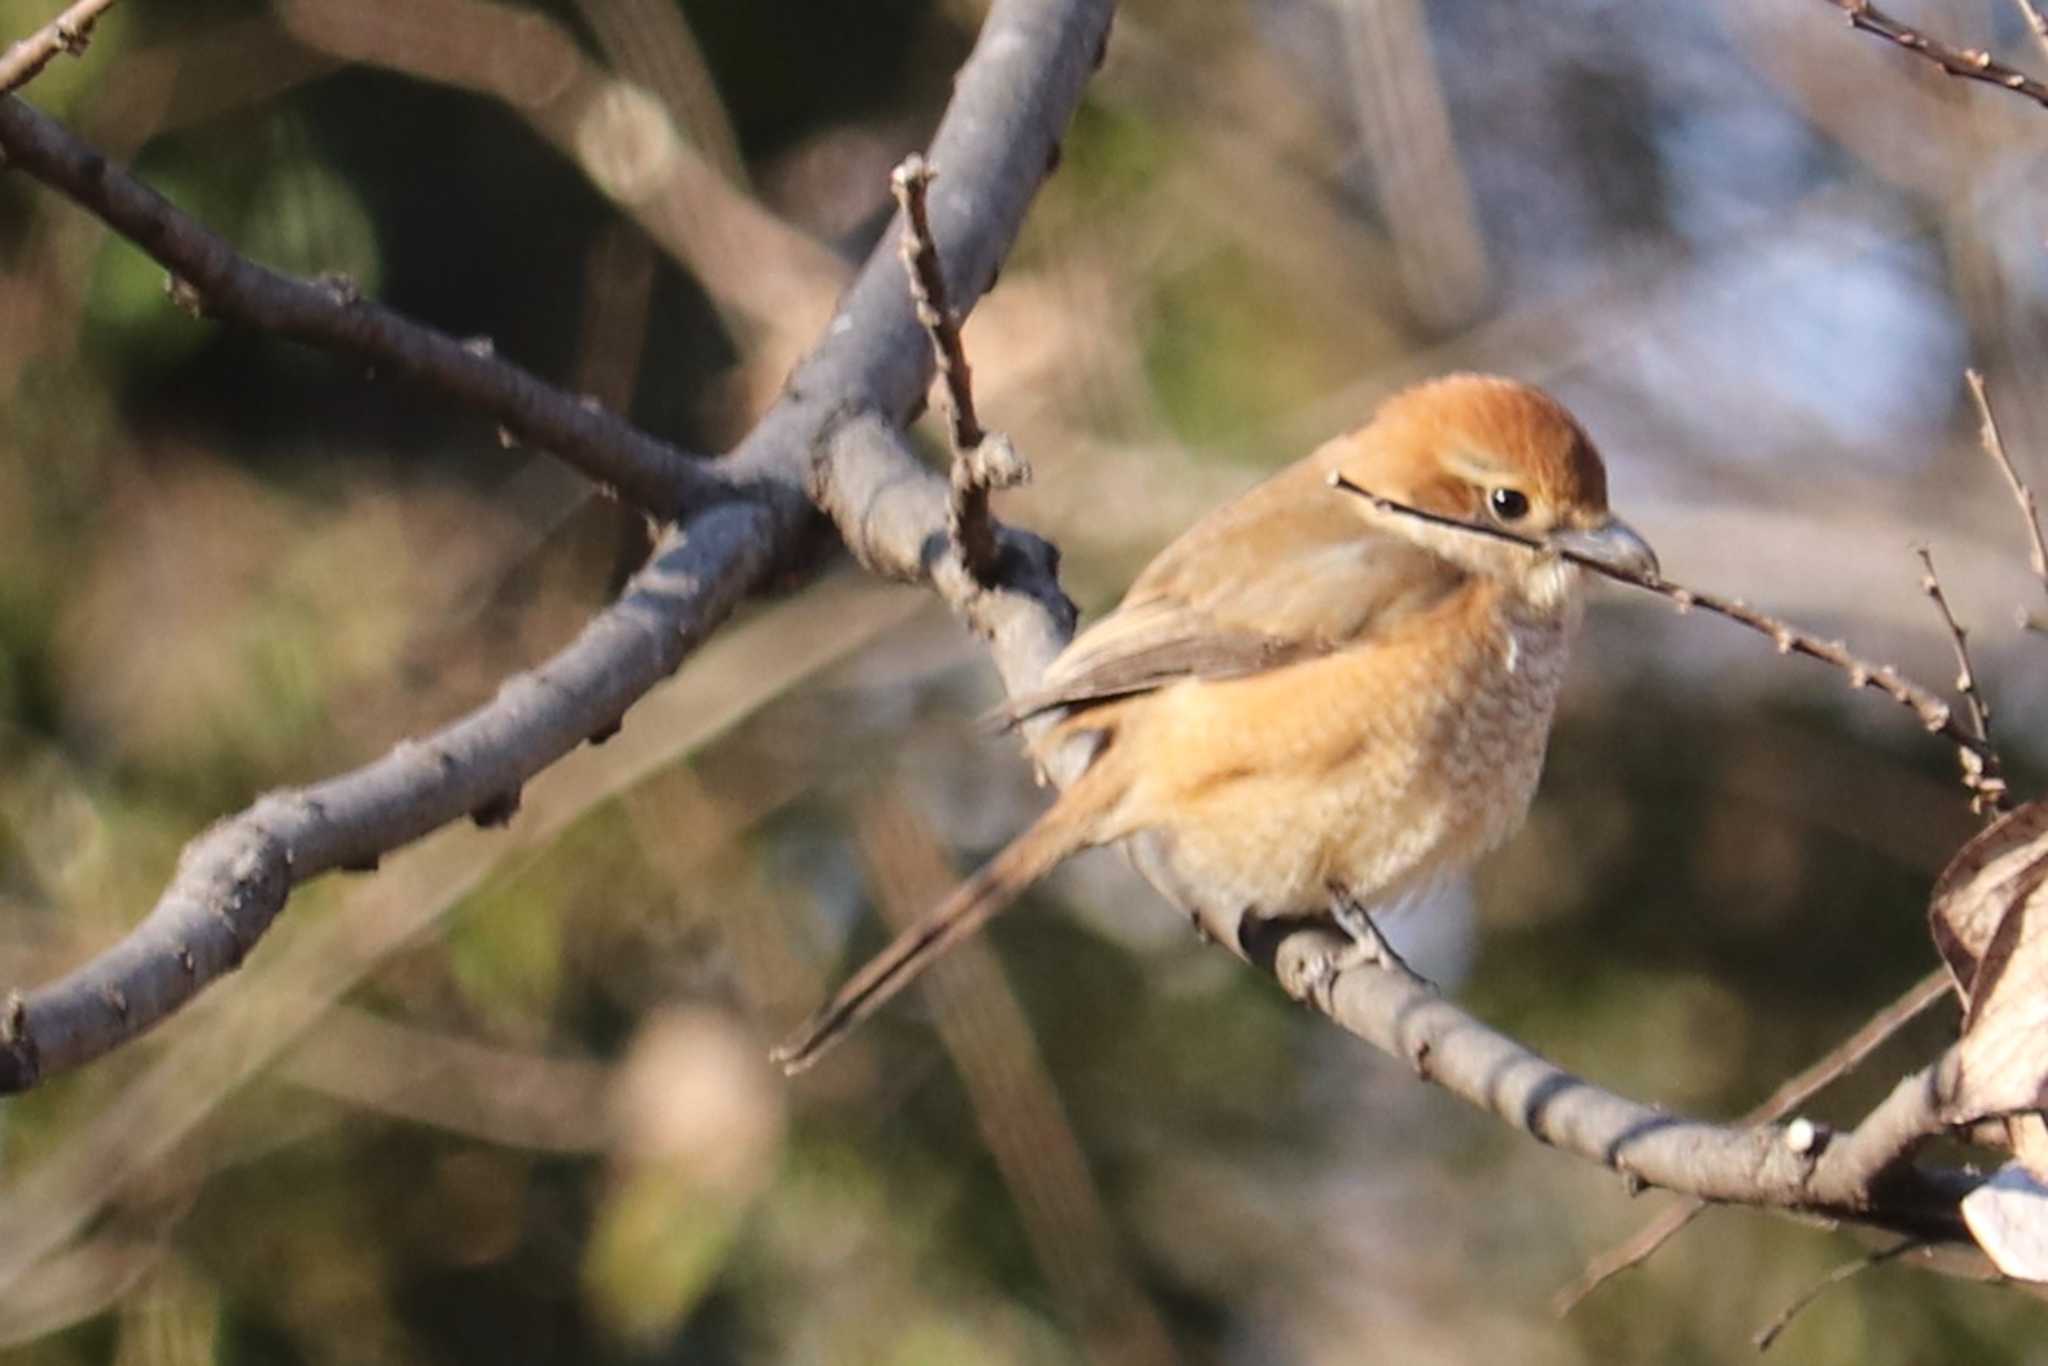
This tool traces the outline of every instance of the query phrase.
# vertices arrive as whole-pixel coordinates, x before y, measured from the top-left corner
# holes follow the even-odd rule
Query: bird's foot
[[[1332,886],[1329,910],[1332,921],[1351,941],[1349,946],[1327,956],[1321,966],[1331,982],[1346,971],[1363,966],[1375,966],[1435,991],[1434,984],[1415,971],[1385,938],[1364,906],[1346,890]]]
[[[1386,972],[1435,993],[1437,987],[1412,968],[1382,935],[1365,906],[1343,888],[1331,885],[1325,917],[1308,923],[1325,931],[1317,948],[1306,953],[1295,970],[1282,973],[1282,978],[1295,998],[1330,1012],[1335,984],[1348,972],[1367,967]],[[1262,924],[1278,929],[1280,939],[1303,927],[1301,921],[1257,922],[1248,916],[1247,924]],[[1253,961],[1261,961],[1241,929],[1240,939]],[[1270,965],[1277,941],[1268,947],[1267,960]],[[1334,928],[1345,942],[1338,942],[1327,932]]]

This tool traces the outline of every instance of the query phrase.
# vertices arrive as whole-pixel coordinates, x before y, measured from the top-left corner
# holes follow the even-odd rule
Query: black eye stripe
[[[1488,496],[1488,506],[1496,518],[1504,522],[1516,521],[1527,515],[1530,507],[1528,497],[1518,490],[1506,487],[1493,489]]]

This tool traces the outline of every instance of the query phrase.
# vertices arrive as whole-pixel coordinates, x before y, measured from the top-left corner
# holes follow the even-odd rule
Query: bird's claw
[[[1342,973],[1359,967],[1373,966],[1434,990],[1434,985],[1415,971],[1384,937],[1364,906],[1346,890],[1332,887],[1329,909],[1332,921],[1352,941],[1345,948],[1323,955],[1310,971],[1311,987],[1327,990]]]

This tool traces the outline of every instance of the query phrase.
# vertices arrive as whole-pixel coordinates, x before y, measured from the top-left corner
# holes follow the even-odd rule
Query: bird
[[[1499,376],[1454,374],[1408,387],[1386,400],[1364,426],[1334,439],[1198,520],[1148,563],[1117,607],[1078,635],[1004,715],[1014,724],[1045,717],[1038,753],[1073,742],[1085,747],[1087,766],[1033,823],[857,973],[772,1056],[790,1074],[805,1069],[940,956],[978,930],[1071,853],[1121,842],[1142,874],[1202,925],[1233,925],[1242,951],[1261,928],[1396,908],[1503,842],[1523,821],[1537,785],[1571,641],[1582,617],[1585,571],[1572,557],[1654,579],[1659,564],[1647,541],[1609,510],[1605,465],[1590,438],[1561,403],[1535,386]]]

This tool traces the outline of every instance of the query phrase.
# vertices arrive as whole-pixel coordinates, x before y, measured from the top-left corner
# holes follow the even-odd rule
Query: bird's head
[[[1456,521],[1490,525],[1534,541],[1637,573],[1656,575],[1657,559],[1645,540],[1608,510],[1605,467],[1588,437],[1561,404],[1535,387],[1493,376],[1459,374],[1414,386],[1388,400],[1368,425],[1338,444],[1330,469],[1351,484],[1387,499]],[[1537,610],[1557,610],[1571,598],[1581,571],[1560,556],[1534,553],[1524,546],[1381,510],[1365,499],[1355,499],[1360,514],[1387,532],[1405,537],[1475,574],[1499,580]]]

